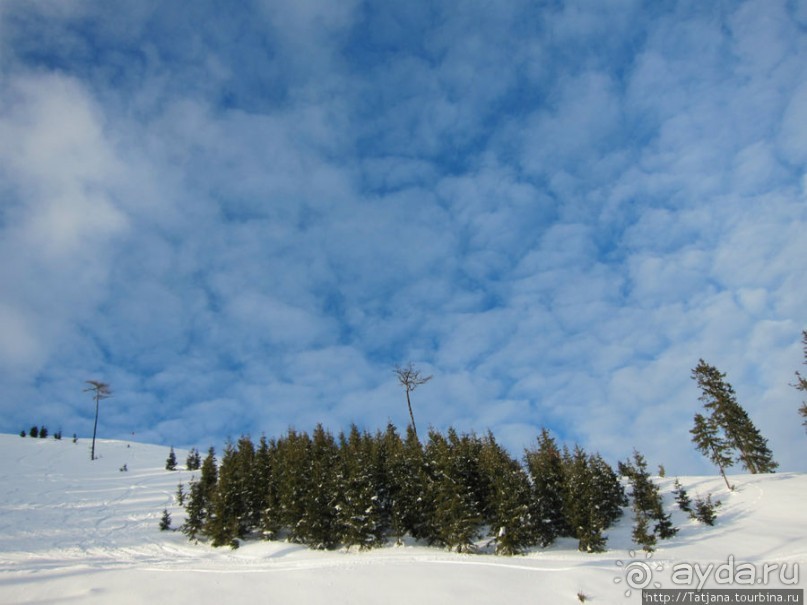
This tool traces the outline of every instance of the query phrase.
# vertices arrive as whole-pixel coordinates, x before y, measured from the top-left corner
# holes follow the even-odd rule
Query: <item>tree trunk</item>
[[[417,436],[417,432],[414,418],[410,399],[409,390],[407,389],[406,391],[406,395],[409,412],[412,425],[415,436],[416,438]]]
[[[91,460],[95,460],[94,453],[96,436],[98,416],[99,410],[99,396],[100,395],[96,394],[96,409],[94,425],[92,442],[91,453]]]

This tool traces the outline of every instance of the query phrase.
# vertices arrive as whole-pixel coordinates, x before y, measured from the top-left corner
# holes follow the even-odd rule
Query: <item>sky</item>
[[[488,432],[518,456],[546,426],[562,443],[578,443],[615,463],[637,449],[672,473],[713,472],[689,441],[693,415],[702,408],[691,372],[701,357],[724,373],[784,470],[805,470],[806,435],[797,411],[804,395],[790,386],[806,360],[800,337],[807,326],[807,12],[806,0],[642,2],[638,0],[408,2],[287,0],[247,1],[225,8],[212,2],[2,0],[0,12],[0,431],[15,433],[35,423],[89,437],[95,411],[85,380],[107,381],[115,396],[101,403],[98,436],[204,448],[244,434],[278,436],[290,427],[381,430],[390,421],[404,432],[409,414],[393,369],[410,362],[433,379],[411,394],[417,428]]]

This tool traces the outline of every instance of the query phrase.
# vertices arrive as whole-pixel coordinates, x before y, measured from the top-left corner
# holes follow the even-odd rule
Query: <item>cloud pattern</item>
[[[205,1],[184,6],[146,1],[123,7],[88,0],[67,5],[11,0],[0,6],[0,381],[3,431],[42,421],[85,435],[94,409],[81,390],[84,379],[106,379],[116,392],[101,414],[102,435],[201,447],[245,432],[277,434],[288,428],[406,425],[408,413],[391,368],[411,360],[436,377],[413,398],[418,424],[493,432],[515,453],[532,442],[541,426],[616,460],[637,447],[675,472],[709,471],[688,442],[691,419],[700,403],[689,373],[701,356],[724,371],[785,469],[803,470],[804,434],[797,421],[798,393],[788,386],[802,360],[800,341],[807,291],[807,10],[805,3],[770,0],[711,5],[679,1],[648,8],[637,2],[467,2],[461,11],[442,2],[250,2],[225,14]]]

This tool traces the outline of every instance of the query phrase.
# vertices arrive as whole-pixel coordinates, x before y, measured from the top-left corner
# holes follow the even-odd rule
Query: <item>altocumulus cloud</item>
[[[699,403],[689,373],[701,356],[724,371],[786,470],[803,470],[804,435],[795,414],[800,397],[789,385],[802,360],[800,342],[807,288],[807,5],[775,0],[712,6],[680,1],[648,8],[639,2],[467,2],[460,9],[437,2],[251,2],[223,14],[210,4],[74,2],[68,5],[10,0],[0,6],[0,382],[1,430],[15,432],[34,421],[86,435],[93,411],[80,387],[89,377],[110,381],[115,392],[101,416],[102,435],[202,447],[245,432],[277,434],[288,428],[406,425],[408,415],[391,369],[411,359],[436,378],[414,396],[418,424],[493,432],[516,454],[544,427],[616,460],[636,447],[677,473],[709,470],[689,444],[688,428]]]

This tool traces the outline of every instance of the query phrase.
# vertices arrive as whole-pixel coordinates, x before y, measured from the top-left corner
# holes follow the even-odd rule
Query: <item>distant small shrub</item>
[[[128,471],[128,467],[127,464],[125,464],[119,469],[121,473],[122,472],[126,472]]]
[[[73,443],[77,443],[78,439],[76,434],[74,432],[72,439]]]
[[[26,436],[26,431],[24,430],[23,429],[20,433],[20,437],[25,438]]]
[[[62,433],[61,429],[53,434],[55,440],[60,440],[62,439]]]

